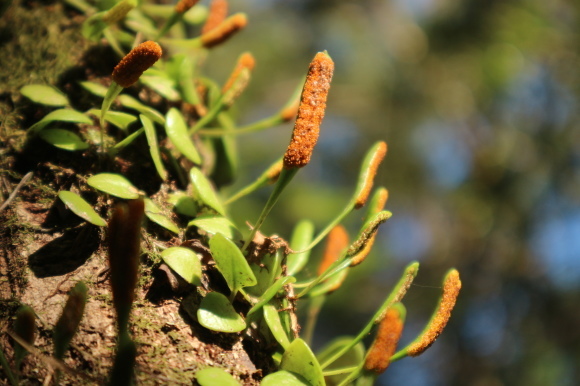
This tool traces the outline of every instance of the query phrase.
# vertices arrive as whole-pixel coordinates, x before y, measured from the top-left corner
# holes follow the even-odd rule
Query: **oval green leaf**
[[[173,221],[163,214],[162,210],[149,198],[144,198],[145,208],[145,214],[148,219],[169,230],[179,235],[180,229]]]
[[[131,124],[138,119],[133,115],[121,112],[115,111],[108,111],[105,115],[105,121],[106,121],[125,131]],[[101,114],[101,109],[92,109],[87,112],[100,118]]]
[[[141,193],[132,183],[122,176],[118,174],[108,173],[102,173],[90,177],[87,181],[88,185],[96,189],[120,198],[129,199],[135,199],[140,197]]]
[[[196,164],[201,164],[201,158],[189,135],[186,123],[181,113],[175,108],[171,108],[168,112],[166,118],[165,130],[171,141],[183,155]]]
[[[210,239],[209,244],[210,250],[218,268],[233,293],[236,294],[240,288],[256,285],[257,281],[247,261],[237,245],[223,235],[218,233]]]
[[[68,130],[62,129],[46,129],[39,134],[40,138],[54,146],[61,149],[71,151],[85,150],[89,147],[88,143],[84,142],[78,135]]]
[[[176,101],[180,99],[180,95],[175,88],[175,83],[174,81],[163,76],[147,75],[147,71],[138,79],[143,83],[148,86],[166,99],[170,101]]]
[[[293,341],[283,355],[280,366],[280,369],[301,375],[310,385],[317,386],[321,386],[325,385],[323,373],[319,363],[309,347],[304,340],[298,338]]]
[[[240,386],[240,383],[235,380],[231,374],[220,368],[213,367],[200,370],[195,375],[198,383],[202,386]]]
[[[200,229],[211,235],[220,234],[226,237],[233,240],[237,240],[241,239],[241,235],[235,226],[230,220],[225,217],[217,215],[204,215],[196,218],[188,223],[188,227],[195,226]]]
[[[161,252],[161,256],[167,265],[189,283],[196,285],[201,285],[201,281],[202,269],[200,260],[195,252],[188,248],[178,247],[171,247]]]
[[[308,386],[310,385],[304,378],[297,374],[282,370],[268,375],[269,376],[264,377],[260,385],[263,386]]]
[[[210,292],[202,300],[197,315],[199,323],[203,326],[211,330],[215,331],[233,333],[241,331],[246,328],[246,324],[243,318],[235,310],[227,297],[220,293],[216,292]]]
[[[64,108],[66,109],[59,109],[51,112],[44,117],[39,121],[32,125],[28,130],[28,135],[36,134],[37,133],[50,123],[54,121],[68,122],[79,123],[92,124],[93,122],[90,118],[83,113],[79,112],[75,110]]]
[[[59,90],[54,87],[47,85],[34,84],[32,85],[26,85],[20,89],[21,94],[36,103],[49,106],[65,106],[69,104],[67,97]]]
[[[274,305],[270,304],[263,305],[263,314],[267,324],[272,334],[278,343],[286,350],[290,345],[290,341],[286,332],[281,322],[280,318],[280,314]]]
[[[68,208],[74,213],[78,216],[91,223],[98,226],[103,226],[107,225],[105,220],[98,215],[94,210],[89,203],[86,202],[83,198],[76,194],[72,192],[68,191],[60,191],[58,194],[59,197]]]
[[[213,209],[222,215],[225,215],[225,211],[222,204],[215,191],[211,183],[199,168],[193,167],[190,171],[190,176],[195,194],[196,198],[200,200],[203,204]]]
[[[81,86],[92,94],[100,97],[104,98],[107,92],[107,87],[104,86],[100,84],[91,82],[89,81],[81,81],[83,82],[79,82]]]
[[[314,224],[308,220],[303,220],[297,224],[294,229],[290,241],[290,246],[292,250],[299,251],[303,250],[308,247],[312,240],[314,235]],[[294,275],[300,271],[308,262],[311,250],[310,249],[303,252],[293,253],[287,256],[287,275]]]

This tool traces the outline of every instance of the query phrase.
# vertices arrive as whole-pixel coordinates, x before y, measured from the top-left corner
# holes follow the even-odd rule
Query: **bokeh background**
[[[396,361],[379,379],[379,385],[580,385],[580,122],[578,102],[580,95],[580,2],[563,0],[426,0],[290,1],[232,0],[232,11],[247,12],[250,22],[243,34],[208,58],[207,69],[219,79],[225,78],[239,52],[249,50],[258,60],[251,84],[236,113],[243,124],[274,114],[289,98],[316,52],[327,49],[337,65],[321,137],[311,164],[300,172],[263,228],[288,238],[294,224],[304,217],[312,220],[320,228],[333,218],[349,199],[364,152],[377,140],[387,140],[390,149],[376,181],[391,192],[387,208],[395,214],[381,229],[371,258],[351,272],[344,286],[329,298],[316,331],[315,346],[319,348],[335,336],[357,333],[381,303],[405,266],[412,260],[421,261],[421,270],[405,301],[408,311],[404,342],[413,338],[428,320],[440,293],[441,279],[450,266],[460,271],[464,287],[448,328],[424,356]],[[246,184],[286,150],[292,126],[285,126],[239,138],[242,170],[249,170],[231,190]],[[268,190],[241,200],[234,213],[241,222],[256,217],[268,195]],[[363,214],[350,215],[345,224],[354,235]]]

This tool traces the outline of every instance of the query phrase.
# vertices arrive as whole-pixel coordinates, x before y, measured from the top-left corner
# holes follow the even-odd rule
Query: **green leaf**
[[[310,386],[310,384],[301,376],[297,374],[282,370],[268,375],[264,377],[260,385],[263,386]]]
[[[220,214],[225,215],[225,211],[219,198],[211,183],[199,168],[193,167],[190,171],[190,176],[193,186],[195,193],[196,198],[200,201],[205,205],[215,210]]]
[[[196,164],[201,164],[201,158],[188,133],[186,124],[184,119],[180,112],[176,108],[172,108],[167,112],[165,128],[167,135],[171,141],[183,155]]]
[[[72,192],[68,191],[60,191],[58,194],[59,197],[68,208],[74,213],[78,216],[91,223],[98,226],[107,226],[106,221],[98,215],[90,205],[80,196]]]
[[[134,98],[126,94],[118,95],[119,102],[125,107],[130,109],[135,110],[142,114],[146,116],[153,121],[162,125],[166,124],[165,123],[165,117],[156,110],[150,107],[145,105]]]
[[[91,93],[97,96],[104,98],[107,92],[107,87],[104,86],[100,84],[91,82],[89,81],[81,81],[83,82],[79,82],[82,87]]]
[[[72,151],[84,150],[88,148],[89,144],[85,142],[76,134],[68,130],[62,129],[47,129],[42,131],[39,135],[43,140],[58,148],[65,150]]]
[[[278,343],[286,350],[290,345],[290,341],[286,332],[281,322],[280,318],[280,314],[274,305],[270,304],[263,305],[263,314],[267,324],[272,334]]]
[[[217,215],[203,215],[196,218],[188,223],[188,227],[195,226],[200,229],[211,235],[221,234],[228,238],[233,240],[237,240],[241,239],[241,235],[235,226],[230,220],[225,217]]]
[[[314,233],[314,224],[308,220],[301,220],[295,227],[291,237],[290,244],[291,250],[300,251],[308,247],[308,246],[312,240]],[[294,275],[302,270],[302,269],[308,262],[310,254],[310,250],[305,251],[288,255],[287,260],[287,275]]]
[[[101,173],[88,178],[87,183],[94,188],[117,197],[127,199],[134,199],[139,198],[142,193],[129,181],[124,177],[118,174],[108,173]]]
[[[220,368],[213,367],[200,370],[195,375],[198,383],[202,386],[240,386],[240,383],[234,379],[232,375]]]
[[[145,215],[152,221],[176,234],[180,234],[180,229],[173,221],[163,214],[162,210],[149,198],[144,198],[145,208]]]
[[[36,84],[31,85],[26,85],[20,89],[21,94],[28,98],[32,101],[39,104],[50,106],[65,106],[69,104],[67,97],[59,90],[52,86],[46,85]]]
[[[166,99],[170,101],[176,101],[180,99],[180,94],[176,91],[174,82],[166,77],[160,76],[147,75],[147,71],[138,79],[143,83],[148,86]]]
[[[131,124],[138,119],[133,115],[121,112],[113,111],[108,111],[105,115],[105,121],[106,121],[125,131]],[[87,112],[95,116],[100,118],[101,113],[101,109],[92,109]]]
[[[198,207],[194,199],[185,193],[186,192],[179,191],[169,194],[168,198],[168,202],[174,206],[174,211],[180,214],[185,215],[191,217],[195,217],[198,212]]]
[[[197,315],[199,323],[203,326],[214,331],[234,333],[244,330],[246,328],[246,324],[243,318],[235,310],[227,297],[220,293],[216,292],[210,292],[202,300]]]
[[[28,130],[28,135],[32,135],[37,133],[50,123],[54,121],[68,122],[79,123],[92,124],[93,122],[90,118],[83,113],[79,112],[75,110],[64,108],[66,109],[59,109],[51,112],[44,117],[39,121],[32,125]]]
[[[200,259],[195,252],[188,248],[178,247],[171,247],[161,252],[161,256],[167,265],[189,283],[197,286],[201,284],[201,279],[202,271]]]
[[[138,130],[132,133],[126,137],[126,138],[119,142],[110,149],[109,148],[109,153],[113,156],[115,155],[121,150],[132,143],[133,142],[144,132],[144,128],[143,127]]]
[[[325,385],[323,373],[319,363],[309,347],[304,340],[298,338],[292,342],[283,355],[282,360],[280,365],[280,369],[301,375],[311,386],[321,386]]]
[[[148,143],[151,156],[156,169],[158,174],[164,181],[167,177],[167,172],[165,168],[161,159],[159,146],[155,129],[153,122],[145,115],[141,114],[140,119],[143,125]]]
[[[219,233],[210,239],[209,244],[210,250],[218,268],[228,285],[234,296],[240,288],[256,285],[257,281],[247,261],[237,245],[223,235]]]

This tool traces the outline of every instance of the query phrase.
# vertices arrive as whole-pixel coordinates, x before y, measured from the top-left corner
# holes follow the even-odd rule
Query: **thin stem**
[[[241,249],[243,253],[247,248],[260,228],[267,216],[278,200],[282,192],[287,185],[292,179],[298,170],[297,168],[287,169],[283,168],[274,189],[270,196],[259,217],[250,235]]]
[[[354,370],[337,386],[345,386],[350,384],[356,379],[359,377],[362,369],[362,364],[354,368]]]
[[[191,135],[195,133],[202,128],[215,119],[223,109],[225,107],[224,100],[224,95],[221,95],[216,103],[207,114],[202,117],[189,131],[188,134]]]
[[[5,374],[9,381],[12,386],[18,386],[19,383],[18,380],[10,368],[7,360],[3,352],[4,351],[0,349],[0,364]]]
[[[303,331],[303,338],[306,343],[310,346],[315,328],[319,313],[326,299],[326,296],[318,296],[311,299],[308,309],[307,318]]]
[[[345,346],[321,364],[322,369],[324,369],[338,359],[359,342],[370,332],[372,328],[381,318],[384,312],[395,303],[400,301],[411,284],[418,271],[418,262],[414,262],[408,265],[399,281],[393,289],[385,301],[362,330],[349,344]]]
[[[199,133],[208,136],[236,135],[252,133],[261,131],[267,129],[271,128],[286,122],[281,118],[280,114],[276,114],[276,115],[266,118],[245,126],[239,128],[235,130],[231,130],[209,129],[199,130]]]
[[[331,370],[327,371],[324,371],[323,374],[326,378],[328,376],[339,375],[349,373],[354,371],[358,369],[360,367],[358,366],[354,366],[350,367],[344,367]]]

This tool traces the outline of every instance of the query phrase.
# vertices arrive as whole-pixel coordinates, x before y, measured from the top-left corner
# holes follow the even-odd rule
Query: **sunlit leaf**
[[[281,322],[280,318],[280,314],[274,305],[270,304],[263,305],[263,314],[267,324],[272,334],[278,343],[286,350],[290,346],[290,341],[286,332]]]
[[[74,213],[78,216],[91,223],[98,226],[106,226],[106,221],[97,214],[94,210],[89,203],[88,203],[80,196],[72,192],[68,191],[60,191],[58,194],[59,197],[68,208]]]
[[[45,126],[54,121],[81,123],[90,124],[94,122],[87,116],[83,113],[70,109],[66,108],[53,111],[48,114],[39,121],[34,124],[29,128],[28,133],[30,135],[35,134],[42,130]]]
[[[145,115],[141,114],[140,119],[143,125],[148,143],[151,156],[157,172],[163,181],[167,178],[167,172],[165,168],[161,159],[160,151],[157,139],[157,136],[153,122]]]
[[[180,234],[180,229],[173,221],[163,214],[162,210],[149,198],[144,198],[145,208],[145,214],[148,219],[169,230],[177,234]]]
[[[227,218],[222,216],[216,215],[204,215],[196,218],[188,223],[188,227],[191,226],[195,226],[200,229],[211,235],[221,234],[228,238],[233,240],[237,240],[241,239],[241,235],[233,223]]]
[[[45,141],[56,147],[64,150],[73,151],[84,150],[89,147],[88,143],[84,141],[76,134],[68,130],[62,129],[47,129],[40,132],[39,136]]]
[[[282,370],[265,376],[260,384],[262,386],[308,386],[310,385],[304,378],[297,374]]]
[[[155,91],[160,95],[164,97],[170,101],[176,101],[180,99],[180,94],[176,91],[174,82],[166,77],[158,76],[147,75],[147,71],[140,77],[140,81]]]
[[[82,87],[91,93],[97,96],[102,97],[104,98],[107,92],[107,87],[104,86],[100,84],[88,81],[81,81],[83,82],[79,82]]]
[[[226,332],[232,333],[241,331],[246,328],[246,324],[243,318],[235,310],[227,297],[220,293],[216,292],[209,292],[202,300],[197,315],[199,323],[203,326],[213,331]]]
[[[325,385],[323,373],[319,363],[309,347],[304,340],[298,338],[293,341],[283,354],[282,360],[280,365],[280,369],[301,375],[310,385],[317,386],[321,386]]]
[[[237,245],[223,235],[218,233],[209,240],[209,247],[217,267],[226,281],[231,291],[235,294],[241,288],[255,285],[257,282],[255,277],[245,258]]]
[[[202,272],[201,263],[199,258],[195,252],[188,248],[178,247],[171,247],[161,252],[161,256],[167,265],[188,282],[194,285],[200,285]]]
[[[132,183],[122,176],[118,174],[108,173],[101,173],[88,178],[87,183],[94,188],[117,197],[127,199],[135,199],[140,197],[141,193]]]
[[[183,155],[196,164],[201,164],[201,158],[188,133],[188,130],[184,119],[180,112],[176,108],[172,108],[167,112],[165,128],[167,135],[171,141]]]
[[[108,111],[105,115],[105,121],[110,123],[123,130],[127,130],[130,125],[138,119],[133,115],[121,112],[113,111]],[[100,118],[101,113],[101,109],[92,109],[87,112],[95,116]]]
[[[234,379],[232,375],[222,369],[214,367],[210,367],[198,371],[195,375],[198,383],[202,386],[240,386],[240,383]]]
[[[308,220],[301,220],[295,227],[290,240],[290,246],[292,250],[299,251],[304,250],[311,243],[314,233],[314,224]],[[307,251],[290,254],[287,258],[287,275],[293,275],[301,271],[301,270],[308,262],[310,254],[310,250],[305,250]]]
[[[193,167],[190,171],[190,176],[195,194],[196,198],[200,200],[203,204],[215,210],[220,214],[225,215],[225,211],[221,202],[217,195],[216,191],[207,177],[203,173],[199,168]]]
[[[31,85],[26,85],[20,89],[21,94],[36,103],[49,106],[65,106],[69,104],[67,97],[64,94],[54,87],[48,85],[35,84]]]

